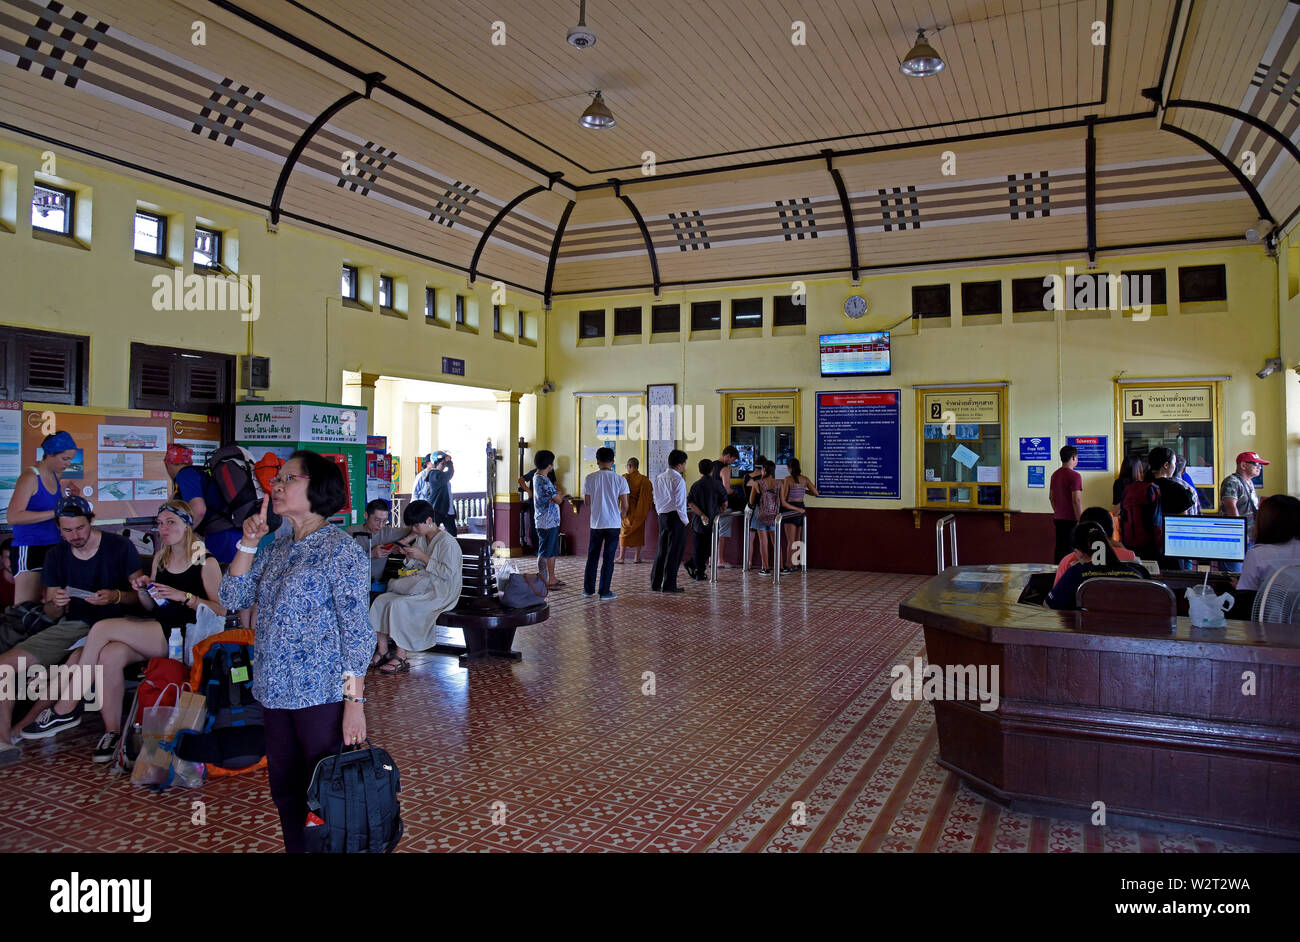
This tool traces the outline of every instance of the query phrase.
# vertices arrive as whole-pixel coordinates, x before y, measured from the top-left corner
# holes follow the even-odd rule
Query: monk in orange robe
[[[623,475],[627,481],[629,490],[627,515],[622,518],[618,555],[614,562],[623,564],[626,551],[631,550],[634,555],[633,563],[641,563],[640,552],[645,543],[645,521],[653,506],[653,487],[649,478],[639,473],[639,460],[634,457],[627,460],[627,473]]]

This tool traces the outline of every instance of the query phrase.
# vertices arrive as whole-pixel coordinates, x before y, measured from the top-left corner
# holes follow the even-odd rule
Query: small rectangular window
[[[136,253],[161,258],[165,255],[167,221],[163,216],[143,211],[136,211],[134,223],[134,249]]]
[[[1000,314],[1002,310],[1002,287],[1000,281],[986,281],[984,282],[965,282],[961,284],[962,311],[964,315]]]
[[[459,325],[465,325],[466,321],[465,296],[457,295],[455,301],[455,322]]]
[[[525,313],[520,309],[517,313],[517,331],[516,336],[520,338],[526,338],[526,322]]]
[[[357,300],[359,279],[358,276],[358,270],[356,267],[343,265],[342,269],[341,284],[341,295],[343,299]]]
[[[1167,305],[1167,293],[1166,270],[1162,268],[1127,271],[1122,272],[1122,286],[1123,300],[1126,307],[1140,306],[1145,304],[1154,305]]]
[[[762,298],[749,298],[747,299],[733,299],[731,307],[731,323],[732,329],[743,328],[762,328]]]
[[[501,331],[501,305],[493,305],[493,332],[499,334]]]
[[[806,304],[795,304],[796,296],[776,296],[773,300],[773,326],[801,326],[806,324]]]
[[[625,336],[640,335],[642,331],[642,307],[619,307],[614,309],[614,336]]]
[[[652,328],[652,333],[675,333],[680,331],[680,306],[675,304],[669,305],[654,305],[651,310]]]
[[[393,280],[391,276],[380,275],[379,280],[379,307],[385,309],[391,309],[393,306]]]
[[[66,235],[71,234],[75,197],[72,192],[53,187],[37,184],[34,188],[31,215],[31,223],[34,228]]]
[[[946,317],[951,315],[951,286],[947,284],[916,286],[912,287],[912,300],[913,316],[921,318]]]
[[[1012,279],[1012,313],[1038,312],[1052,309],[1047,303],[1047,295],[1050,289],[1044,286],[1044,279],[1040,277]]]
[[[431,321],[436,319],[436,293],[433,287],[426,286],[424,307],[424,311],[426,319]]]
[[[196,226],[193,256],[193,265],[198,268],[217,268],[221,266],[222,234],[218,231]]]
[[[721,324],[721,301],[707,301],[705,302],[692,302],[691,307],[691,328],[692,332],[715,330],[720,330]]]
[[[580,322],[579,339],[586,339],[605,337],[605,310],[601,310],[589,310],[580,312]]]
[[[1222,264],[1217,265],[1183,266],[1178,270],[1180,302],[1207,302],[1227,300],[1226,279],[1226,266]]]

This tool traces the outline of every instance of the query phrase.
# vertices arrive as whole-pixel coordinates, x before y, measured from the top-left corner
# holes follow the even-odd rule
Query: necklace
[[[294,543],[300,542],[321,529],[326,525],[328,521],[322,519],[317,525],[303,534],[294,536]]]

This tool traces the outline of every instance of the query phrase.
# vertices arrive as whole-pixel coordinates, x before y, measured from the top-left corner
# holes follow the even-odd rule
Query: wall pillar
[[[350,380],[345,383],[341,400],[342,404],[356,405],[367,410],[367,435],[377,435],[375,428],[375,408],[376,384],[379,378],[379,374],[361,372],[358,380]]]
[[[511,555],[521,555],[520,532],[520,507],[517,483],[520,472],[517,443],[520,433],[519,402],[524,393],[512,391],[494,391],[497,402],[496,420],[492,438],[493,444],[501,458],[496,467],[496,493],[487,496],[493,502],[496,539],[510,548]]]

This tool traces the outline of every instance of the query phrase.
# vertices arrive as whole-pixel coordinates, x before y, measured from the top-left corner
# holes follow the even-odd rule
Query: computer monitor
[[[1243,562],[1246,550],[1246,519],[1241,517],[1181,516],[1172,515],[1164,517],[1164,536],[1163,555],[1168,557],[1233,562]]]

